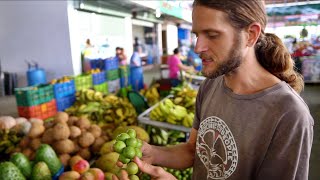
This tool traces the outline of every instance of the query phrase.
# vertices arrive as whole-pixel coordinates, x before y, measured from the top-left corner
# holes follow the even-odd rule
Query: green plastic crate
[[[107,81],[112,81],[118,79],[119,79],[119,69],[115,69],[113,70],[107,70],[106,73],[106,77]]]
[[[54,100],[53,86],[50,84],[44,84],[46,85],[32,86],[21,88],[15,88],[15,92],[16,102],[18,106],[32,106],[42,104],[51,101],[53,98]]]
[[[105,94],[108,94],[108,85],[106,82],[98,85],[94,85],[93,88],[95,90],[99,92],[101,92]]]
[[[90,74],[81,74],[83,75],[79,75],[75,77],[74,76],[76,91],[79,91],[83,89],[88,89],[92,88],[93,85],[92,80],[92,75]]]
[[[119,72],[120,78],[124,77],[128,77],[130,74],[130,67],[128,66],[120,66],[119,68]]]

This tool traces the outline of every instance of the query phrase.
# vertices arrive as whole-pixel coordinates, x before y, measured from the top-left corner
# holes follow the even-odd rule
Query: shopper
[[[120,67],[121,66],[123,66],[127,65],[127,57],[124,51],[124,48],[120,47],[116,47],[116,56],[119,60]]]
[[[150,174],[153,179],[175,179],[172,175],[166,172],[161,168],[149,164],[181,169],[193,166],[193,179],[244,179],[287,180],[291,179],[302,180],[308,179],[309,161],[313,137],[313,129],[314,121],[307,106],[298,93],[303,89],[303,82],[301,76],[294,71],[293,62],[289,53],[279,38],[275,35],[264,32],[266,25],[267,18],[263,1],[259,0],[195,0],[193,6],[193,21],[192,30],[197,36],[195,51],[199,54],[203,64],[202,74],[208,78],[201,85],[198,93],[194,123],[187,143],[171,147],[157,147],[145,143],[143,147],[143,161],[135,159],[141,171]],[[128,174],[121,172],[124,179]]]
[[[180,52],[178,48],[175,48],[173,52],[174,54],[169,57],[167,62],[169,69],[169,78],[174,79],[178,79],[180,72],[180,70],[194,72],[194,68],[191,66],[189,66],[183,65],[180,59]]]
[[[144,81],[143,72],[142,61],[138,49],[135,49],[135,50],[131,57],[130,62],[130,71],[131,77],[130,75],[131,80],[130,80],[132,87],[133,90],[138,91],[139,91],[144,88]]]

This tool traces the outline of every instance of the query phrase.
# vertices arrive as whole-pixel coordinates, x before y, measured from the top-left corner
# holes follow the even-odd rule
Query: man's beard
[[[204,71],[204,69],[202,70],[202,74],[206,77],[210,79],[213,79],[218,77],[219,76],[227,74],[234,71],[235,69],[239,67],[242,61],[242,57],[240,52],[240,48],[241,44],[242,41],[240,36],[235,36],[236,38],[234,42],[227,58],[220,64],[218,64],[217,69],[214,71]],[[200,56],[201,58],[201,53]]]

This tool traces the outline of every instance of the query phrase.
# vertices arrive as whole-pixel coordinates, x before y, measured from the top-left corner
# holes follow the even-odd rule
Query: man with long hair
[[[313,129],[314,121],[307,106],[299,94],[304,85],[301,75],[295,72],[293,60],[281,40],[275,35],[264,32],[267,22],[267,18],[263,1],[259,0],[194,0],[192,16],[193,20],[192,29],[197,38],[195,52],[199,54],[203,65],[202,74],[208,78],[201,84],[197,97],[195,117],[188,142],[170,147],[158,147],[143,143],[143,157],[134,159],[141,171],[151,175],[153,179],[176,179],[172,175],[158,166],[180,169],[188,168],[193,166],[193,179],[264,179],[269,180],[308,179],[309,161],[313,138]],[[127,174],[123,172],[121,177],[126,178]]]

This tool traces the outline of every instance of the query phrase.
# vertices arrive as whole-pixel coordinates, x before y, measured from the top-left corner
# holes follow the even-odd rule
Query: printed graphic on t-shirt
[[[207,172],[207,179],[225,179],[229,177],[235,170],[237,166],[238,158],[238,150],[232,133],[229,128],[224,121],[217,117],[213,116],[207,118],[201,122],[199,127],[197,139],[196,150],[197,154],[202,162],[206,168]]]

